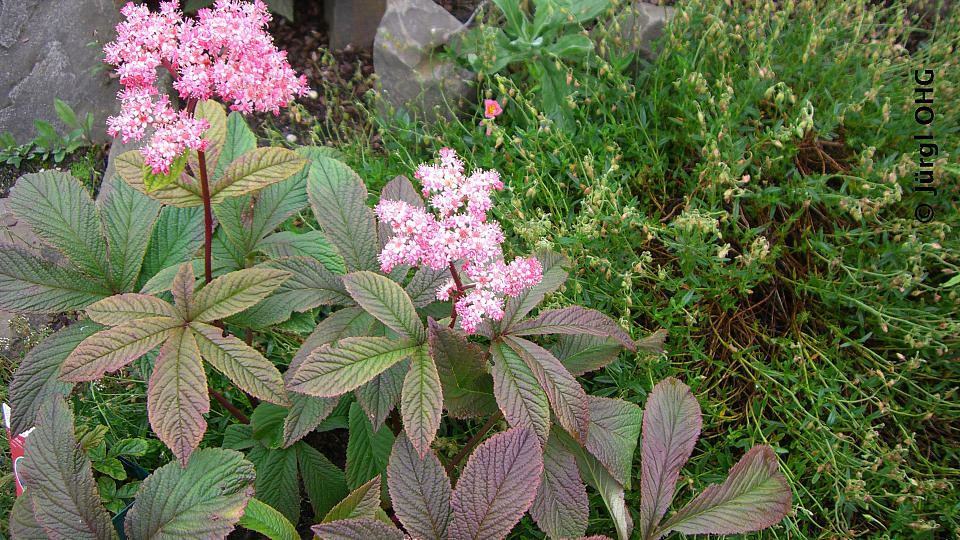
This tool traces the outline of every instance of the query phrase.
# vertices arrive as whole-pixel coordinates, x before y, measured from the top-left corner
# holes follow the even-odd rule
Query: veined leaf
[[[590,423],[590,410],[586,394],[580,385],[555,357],[542,347],[522,338],[506,335],[503,341],[517,353],[528,366],[547,395],[549,402],[561,425],[579,441],[585,441]]]
[[[144,283],[139,294],[160,295],[166,292],[171,292],[173,282],[179,272],[183,270],[183,265],[186,264],[190,266],[194,276],[194,290],[203,284],[204,263],[203,259],[193,259],[193,260],[175,264],[162,270]]]
[[[426,540],[446,540],[451,513],[451,485],[442,465],[436,455],[432,451],[421,457],[405,434],[401,433],[394,443],[387,468],[387,478],[390,496],[396,514],[405,528],[412,536]]]
[[[198,103],[194,112],[195,117],[207,120],[210,126],[203,134],[203,138],[209,142],[205,150],[205,164],[208,172],[214,174],[208,178],[211,182],[218,178],[226,163],[221,164],[221,154],[224,150],[227,134],[227,118],[224,106],[213,100],[205,100]],[[198,153],[194,150],[188,150],[188,161],[195,177],[199,178],[200,174],[199,170]]]
[[[307,192],[311,207],[324,232],[342,256],[348,271],[363,270],[373,270],[378,268],[377,257],[377,243],[374,214],[370,208],[366,206],[367,190],[361,178],[349,167],[340,161],[325,157],[318,157],[313,159],[308,175]]]
[[[291,403],[288,415],[284,418],[282,447],[288,447],[294,444],[319,425],[333,410],[338,402],[338,398],[332,397],[323,398],[290,392],[287,396]]]
[[[105,285],[95,281],[77,270],[50,263],[35,255],[25,248],[16,245],[0,242],[0,309],[8,310],[20,313],[54,313],[81,309],[94,302],[111,295],[111,290]]]
[[[19,179],[11,190],[9,201],[10,208],[18,219],[28,224],[33,232],[42,240],[62,253],[82,270],[99,282],[109,283],[107,255],[99,214],[94,203],[81,183],[71,175],[57,171],[45,171],[24,175]]]
[[[293,391],[321,397],[333,397],[354,389],[368,381],[391,366],[402,360],[414,352],[419,345],[408,340],[394,340],[382,337],[352,337],[343,339],[332,345],[324,345],[310,353],[287,381],[288,388]]]
[[[155,201],[139,193],[128,186],[115,175],[112,179],[103,179],[112,183],[111,188],[102,202],[101,215],[107,241],[110,278],[115,290],[119,292],[133,291],[141,269],[151,232],[161,206]]]
[[[290,231],[281,231],[265,237],[256,244],[256,249],[272,258],[276,258],[288,256],[303,256],[315,258],[330,272],[341,275],[347,272],[343,259],[335,248],[321,231],[310,231],[300,234]]]
[[[515,427],[495,435],[477,447],[464,468],[451,497],[452,515],[448,528],[450,540],[477,539],[489,539],[498,540],[504,538],[532,504],[538,488],[543,470],[543,462],[540,445],[534,431],[528,427]]]
[[[188,261],[203,243],[202,214],[202,207],[180,208],[167,206],[161,210],[152,230],[145,254],[136,288],[145,293],[152,293],[157,291],[144,290],[144,285],[161,271]],[[158,290],[167,290],[170,288],[161,286]]]
[[[551,352],[564,366],[572,375],[577,376],[599,369],[615,361],[622,347],[618,341],[612,338],[607,338],[586,334],[578,334],[576,335],[562,335],[555,346],[551,348]]]
[[[57,381],[57,376],[66,357],[84,340],[105,327],[90,321],[82,321],[57,331],[46,338],[28,352],[21,362],[9,387],[9,397],[12,410],[10,432],[20,434],[34,425],[36,413],[45,401],[55,394],[69,395],[74,384]]]
[[[202,206],[203,200],[200,187],[196,180],[185,172],[181,172],[178,178],[172,183],[148,192],[145,182],[144,173],[144,159],[140,150],[131,150],[116,157],[115,164],[117,172],[126,183],[141,193],[163,204],[182,208]],[[208,148],[208,157],[210,153]]]
[[[373,478],[385,473],[389,456],[394,440],[392,432],[385,425],[375,432],[369,420],[365,415],[361,407],[355,403],[351,403],[349,418],[349,429],[350,433],[347,450],[346,474],[348,487],[356,488]]]
[[[304,442],[300,442],[291,447],[296,451],[301,476],[312,507],[317,521],[328,512],[349,493],[344,472],[334,465],[322,454]]]
[[[374,519],[380,504],[380,492],[381,478],[379,474],[374,477],[356,489],[330,510],[323,519],[321,523],[327,523],[339,520],[358,518],[365,518]]]
[[[46,532],[38,522],[33,513],[33,499],[31,489],[25,489],[21,495],[15,500],[9,515],[9,530],[13,538],[20,540],[49,540]]]
[[[241,527],[261,533],[271,540],[300,540],[300,536],[291,522],[279,511],[255,498],[251,498],[244,509],[244,513],[237,523]]]
[[[149,382],[147,394],[149,419],[151,426],[160,439],[169,447],[184,468],[191,454],[198,446],[206,429],[206,423],[202,415],[210,412],[206,378],[197,344],[191,331],[180,328],[173,332],[162,347]]]
[[[498,404],[509,424],[515,427],[525,426],[533,429],[541,443],[545,443],[549,432],[550,420],[550,410],[548,396],[538,382],[534,374],[517,353],[496,340],[489,346],[494,363],[491,369],[494,385],[494,393]]]
[[[612,337],[616,339],[631,351],[636,351],[636,346],[627,333],[613,320],[598,311],[577,306],[572,306],[564,308],[544,311],[535,319],[522,321],[514,325],[506,331],[510,334],[518,336],[536,334],[589,334],[604,337]]]
[[[262,402],[256,406],[250,417],[252,432],[252,437],[268,449],[275,449],[280,448],[282,441],[282,427],[283,421],[287,414],[288,408],[267,402]]]
[[[664,352],[664,345],[668,332],[666,329],[659,329],[652,334],[636,342],[637,350],[647,352],[660,354]]]
[[[411,366],[404,379],[401,400],[401,410],[404,428],[421,459],[428,453],[440,424],[443,400],[439,375],[425,344],[412,354]]]
[[[299,522],[300,512],[300,498],[296,450],[291,448],[285,449],[269,449],[261,445],[256,445],[247,455],[247,459],[253,462],[256,470],[255,495],[258,499],[274,508],[293,523]]]
[[[655,530],[651,538],[655,540],[673,530],[688,534],[736,534],[763,529],[779,523],[791,509],[792,497],[790,486],[778,469],[776,455],[770,447],[761,445],[752,447],[731,470],[728,479],[721,485],[713,484]]]
[[[541,302],[547,293],[557,290],[567,279],[566,268],[570,268],[570,261],[564,256],[549,250],[538,250],[536,256],[541,265],[543,279],[539,284],[525,289],[517,296],[508,296],[505,301],[504,316],[500,321],[494,323],[494,328],[498,334],[509,328],[518,322],[537,305]]]
[[[426,342],[426,332],[417,314],[410,298],[402,288],[395,282],[383,276],[367,271],[360,271],[343,276],[343,282],[348,292],[355,301],[369,313],[389,327],[405,337],[412,339],[418,343]]]
[[[529,512],[540,528],[552,538],[571,538],[584,536],[588,525],[589,513],[587,493],[574,457],[552,431],[543,450],[544,469],[540,485]]]
[[[493,395],[493,380],[488,372],[480,348],[468,341],[463,334],[439,324],[428,316],[429,350],[437,369],[442,388],[444,405],[452,417],[466,418],[491,414],[497,410],[497,402]]]
[[[154,172],[151,166],[143,165],[143,181],[147,194],[151,193],[168,185],[176,181],[185,170],[188,160],[188,156],[189,150],[185,150],[173,160],[169,167],[168,172]]]
[[[249,424],[230,424],[224,431],[223,441],[221,446],[228,449],[241,450],[249,448],[257,444],[257,440],[253,439],[252,428]]]
[[[629,489],[631,477],[630,472],[634,454],[640,433],[642,413],[637,405],[621,400],[589,395],[588,397],[590,405],[590,427],[585,445],[586,449],[602,463],[616,480]]]
[[[417,208],[424,208],[424,201],[421,195],[416,189],[408,178],[403,175],[398,175],[386,184],[381,191],[380,200],[388,200],[403,201]]]
[[[254,305],[267,296],[291,276],[289,272],[270,269],[251,269],[237,271],[218,277],[202,288],[195,298],[190,315],[190,319],[206,322],[224,318]]]
[[[99,379],[104,373],[117,370],[148,352],[169,337],[174,329],[183,324],[178,318],[166,317],[148,317],[110,328],[87,338],[69,355],[62,366],[58,380],[63,381],[79,382]]]
[[[189,325],[195,332],[198,346],[202,357],[243,390],[260,399],[280,405],[288,405],[289,401],[284,390],[282,378],[276,367],[259,352],[232,335],[223,336],[220,329],[203,323],[193,322]]]
[[[109,297],[89,305],[84,312],[95,322],[106,325],[116,325],[123,324],[140,319],[150,317],[166,317],[179,318],[178,314],[172,305],[154,296],[132,293],[126,293]]]
[[[449,268],[435,270],[426,265],[420,267],[406,287],[405,290],[416,308],[421,308],[437,300],[437,290],[451,279]]]
[[[188,538],[202,540],[220,540],[232,531],[254,491],[255,470],[253,464],[245,460],[240,452],[211,448],[194,451],[185,469],[172,462],[163,466],[143,481],[137,492],[134,505],[127,514],[124,528],[129,540]]]
[[[311,528],[315,535],[322,540],[353,540],[362,539],[403,540],[404,536],[401,531],[383,521],[367,518],[358,518],[341,520],[316,525]]]
[[[210,111],[218,114],[217,122],[223,122],[223,137],[222,148],[216,160],[212,164],[208,158],[207,167],[212,173],[211,180],[220,179],[226,166],[242,155],[256,148],[257,142],[255,135],[245,122],[242,114],[238,111],[231,111],[228,115],[222,116],[226,111],[221,107],[217,107],[218,111]]]
[[[671,377],[656,384],[648,396],[642,422],[641,463],[641,515],[640,530],[642,538],[649,538],[666,512],[674,495],[680,470],[689,458],[701,430],[702,422],[700,407],[689,388],[678,380]]]
[[[354,395],[372,423],[374,430],[379,430],[390,413],[400,400],[404,381],[411,364],[410,359],[404,359],[384,371],[369,381],[354,390]]]
[[[186,321],[190,320],[191,314],[194,308],[194,293],[197,283],[193,266],[191,263],[182,263],[174,278],[170,286],[170,292],[174,299],[175,308],[180,318]]]
[[[118,538],[107,514],[101,503],[86,454],[79,452],[74,430],[74,417],[61,397],[55,396],[42,406],[37,416],[37,428],[26,440],[24,446],[24,461],[18,470],[24,484],[31,494],[34,518],[51,537],[59,538],[104,540]]]
[[[259,189],[291,177],[303,168],[307,160],[289,149],[275,147],[254,148],[238,157],[224,168],[222,176],[214,182],[210,189],[211,200],[212,204],[218,204],[228,197],[233,197]]]

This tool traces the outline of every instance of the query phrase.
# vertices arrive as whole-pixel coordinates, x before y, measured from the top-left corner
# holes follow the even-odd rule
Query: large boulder
[[[470,71],[462,68],[447,60],[439,59],[438,54],[446,44],[450,44],[466,31],[466,26],[432,0],[388,0],[386,10],[383,16],[374,41],[374,70],[378,75],[386,100],[394,107],[414,108],[429,113],[439,106],[441,114],[450,115],[450,108],[444,105],[458,106],[462,100],[475,98],[475,90],[471,87],[477,76]]]
[[[331,49],[343,49],[349,45],[370,50],[373,45],[378,26],[385,9],[385,0],[326,0],[325,6],[325,17],[328,22],[328,31]]]
[[[0,0],[0,132],[11,132],[19,143],[24,143],[36,137],[32,120],[47,121],[63,135],[70,131],[56,116],[53,103],[54,98],[60,98],[71,106],[81,119],[91,112],[94,117],[94,143],[107,141],[105,121],[107,116],[116,114],[119,110],[117,95],[120,87],[103,61],[102,45],[115,38],[115,28],[121,18],[119,9],[126,2],[119,0]]]
[[[607,28],[613,31],[616,27],[614,22],[619,24],[619,32],[614,32],[614,37],[620,39],[617,43],[623,47],[619,54],[628,54],[635,51],[638,57],[649,62],[653,62],[658,54],[652,44],[663,35],[666,22],[673,17],[676,8],[657,5],[645,2],[635,2],[623,8]]]

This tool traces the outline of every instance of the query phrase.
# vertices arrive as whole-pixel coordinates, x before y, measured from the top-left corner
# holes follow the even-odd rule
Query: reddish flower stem
[[[456,290],[453,296],[453,304],[451,316],[451,321],[449,325],[449,328],[453,329],[457,318],[457,315],[455,307],[456,303],[464,293],[465,289],[461,281],[453,262],[449,262],[449,268],[456,287]]]
[[[502,411],[496,411],[490,418],[456,455],[450,461],[445,468],[447,475],[450,476],[452,472],[462,459],[468,455],[480,442],[487,432],[495,426],[503,417]]]
[[[250,420],[238,409],[233,405],[221,394],[208,386],[208,391],[209,395],[235,417],[239,421],[244,424],[249,424]]]
[[[198,153],[200,180],[204,209],[204,261],[205,283],[209,284],[212,280],[212,239],[213,231],[212,208],[208,183],[205,156],[205,152],[201,150]]]

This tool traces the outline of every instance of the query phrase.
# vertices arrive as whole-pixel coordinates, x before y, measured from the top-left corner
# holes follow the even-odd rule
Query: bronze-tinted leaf
[[[197,447],[206,429],[206,423],[202,415],[210,411],[206,378],[197,344],[192,331],[180,328],[173,332],[162,348],[150,379],[147,393],[149,421],[154,432],[171,450],[184,468],[191,454]]]

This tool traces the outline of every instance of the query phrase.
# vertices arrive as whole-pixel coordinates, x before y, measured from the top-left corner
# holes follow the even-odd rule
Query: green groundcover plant
[[[709,487],[685,507],[666,518],[680,475],[702,428],[699,406],[687,386],[671,378],[658,383],[647,398],[646,413],[627,401],[588,395],[575,377],[613,363],[621,349],[662,353],[666,331],[635,341],[613,320],[594,309],[572,306],[531,312],[567,279],[568,258],[547,249],[505,262],[499,222],[488,218],[492,192],[504,186],[495,170],[464,174],[464,164],[451,149],[441,149],[439,163],[417,168],[420,192],[403,176],[386,185],[375,211],[366,205],[368,194],[361,178],[328,148],[259,148],[240,112],[277,109],[304,88],[262,29],[268,17],[263,4],[222,1],[195,20],[181,19],[176,3],[162,3],[158,14],[129,4],[108,55],[126,87],[121,114],[109,121],[112,133],[139,139],[148,124],[155,129],[147,148],[121,155],[107,193],[95,203],[77,180],[61,172],[24,175],[11,192],[11,208],[59,257],[53,263],[22,247],[0,244],[0,308],[25,313],[82,312],[83,318],[46,338],[24,358],[10,387],[14,433],[36,426],[27,440],[20,475],[27,490],[12,509],[10,525],[14,538],[223,538],[238,525],[277,539],[298,538],[301,480],[314,511],[313,532],[321,538],[504,538],[527,511],[550,538],[585,536],[589,514],[586,484],[598,491],[621,538],[657,539],[669,533],[738,533],[777,524],[791,508],[792,493],[769,446],[751,447],[722,484]],[[110,519],[121,504],[94,480],[91,466],[121,480],[116,457],[143,454],[141,443],[116,444],[109,450],[78,434],[64,398],[78,382],[95,381],[134,362],[148,380],[146,396],[150,427],[176,458],[140,481],[125,517]],[[252,344],[252,334],[322,307],[340,307],[318,323],[282,372]],[[445,409],[451,419],[487,418],[487,422],[445,466],[433,448]],[[348,426],[347,467],[342,471],[303,439],[309,432]],[[239,420],[225,430],[222,448],[202,447],[211,396]],[[157,67],[169,68],[186,107],[176,112],[151,89]],[[637,526],[625,501],[638,435],[641,439],[640,505]],[[250,419],[210,386],[211,378],[230,380],[255,408]],[[303,233],[273,230],[309,205],[320,230]],[[264,80],[236,80],[253,65]],[[503,419],[509,428],[482,440]],[[232,102],[230,116],[211,96]],[[399,421],[386,422],[399,404]],[[245,341],[229,332],[246,328]]]

